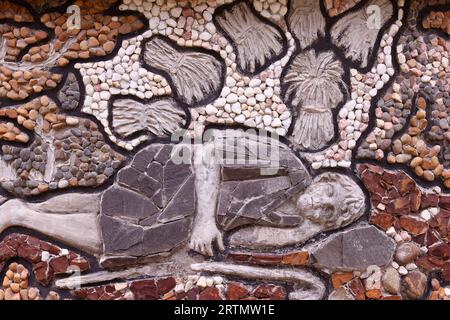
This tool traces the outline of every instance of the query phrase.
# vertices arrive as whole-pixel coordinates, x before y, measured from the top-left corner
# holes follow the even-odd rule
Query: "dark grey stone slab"
[[[144,255],[149,255],[158,253],[162,252],[166,252],[170,251],[180,244],[189,239],[190,231],[192,220],[191,218],[183,219],[165,224],[157,225],[144,231],[144,236],[143,245]]]
[[[165,222],[175,220],[181,218],[181,217],[192,216],[195,214],[195,183],[194,176],[190,176],[184,184],[180,186],[177,192],[161,214],[158,219],[158,222]]]
[[[385,266],[391,262],[395,248],[395,243],[383,232],[372,226],[360,226],[353,229],[336,234],[332,236],[319,245],[312,253],[313,265],[318,268],[329,271],[346,270],[365,270],[369,265]]]
[[[123,221],[103,215],[100,218],[100,224],[105,250],[104,255],[121,255],[140,256],[142,255],[143,235],[143,228]]]
[[[103,214],[109,216],[133,218],[137,221],[154,215],[160,211],[149,199],[137,193],[119,186],[113,186],[104,193],[102,198],[101,209]]]
[[[156,154],[160,151],[161,147],[160,145],[153,145],[151,146],[146,148],[138,152],[135,156],[132,163],[132,166],[138,170],[142,172],[145,172],[148,166],[150,165],[154,158]]]
[[[149,177],[143,173],[131,167],[123,169],[119,171],[118,176],[118,180],[119,184],[126,186],[150,198],[159,190],[161,189],[161,183]]]

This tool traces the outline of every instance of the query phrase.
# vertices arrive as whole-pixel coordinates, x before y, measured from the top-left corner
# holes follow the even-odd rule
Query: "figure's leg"
[[[0,208],[0,232],[9,227],[16,226],[27,228],[41,233],[61,241],[91,254],[98,254],[102,252],[102,246],[101,235],[97,220],[97,216],[98,212],[76,213],[53,213],[37,210],[36,205],[28,204],[21,200],[14,199],[6,202]],[[67,212],[71,212],[71,208],[68,208]],[[70,197],[70,194],[66,196]]]

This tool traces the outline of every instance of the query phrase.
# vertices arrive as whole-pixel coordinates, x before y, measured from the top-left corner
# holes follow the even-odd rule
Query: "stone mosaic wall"
[[[121,0],[0,0],[0,265],[2,281],[0,300],[76,299],[103,300],[162,299],[166,300],[391,299],[450,300],[450,66],[450,2],[446,0]]]

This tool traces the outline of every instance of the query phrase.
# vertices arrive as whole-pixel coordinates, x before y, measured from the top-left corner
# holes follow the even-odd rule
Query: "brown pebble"
[[[20,291],[20,287],[18,283],[11,283],[10,286],[11,290],[15,293],[18,293]]]
[[[8,288],[11,280],[7,277],[9,276],[5,276],[3,280],[2,285],[4,288]]]
[[[425,109],[427,104],[426,105],[426,101],[423,97],[419,97],[417,100],[417,106],[422,109]]]
[[[22,289],[21,288],[20,293],[21,300],[28,300],[28,290],[26,289]]]
[[[423,178],[428,181],[430,181],[430,182],[435,180],[435,176],[432,171],[428,170],[425,170],[423,173]]]
[[[30,288],[28,291],[28,295],[29,299],[34,300],[37,296],[38,298],[39,293],[39,290],[36,288]]]

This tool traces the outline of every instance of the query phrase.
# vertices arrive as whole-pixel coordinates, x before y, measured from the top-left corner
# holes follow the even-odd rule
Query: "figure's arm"
[[[196,215],[190,243],[190,248],[202,254],[210,256],[213,255],[212,245],[215,240],[220,250],[224,250],[222,233],[217,227],[215,218],[220,184],[220,165],[213,156],[214,148],[214,143],[207,143],[203,145],[194,145],[194,152],[195,184],[197,202],[196,207]]]

